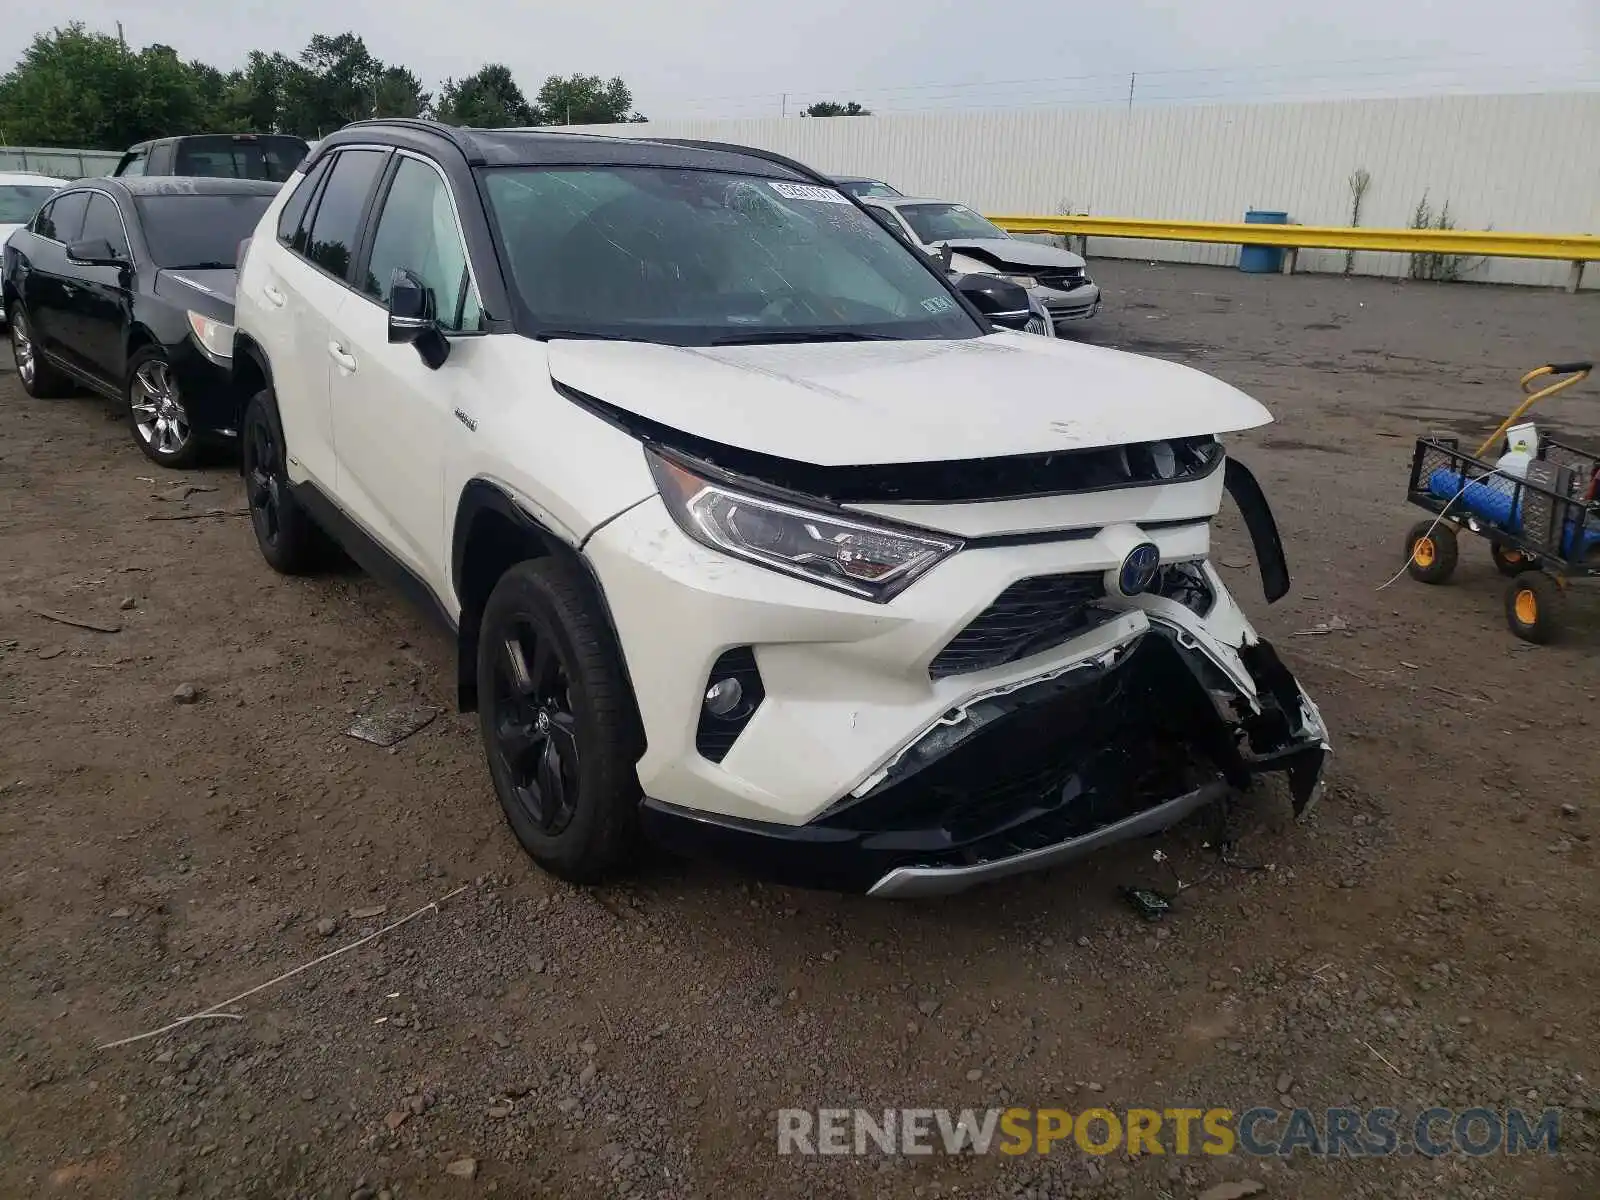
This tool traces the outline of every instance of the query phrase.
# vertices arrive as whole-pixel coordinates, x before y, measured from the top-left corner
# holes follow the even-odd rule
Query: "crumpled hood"
[[[618,408],[688,434],[735,447],[820,466],[955,460],[1050,452],[1237,431],[1266,424],[1273,418],[1261,404],[1227,383],[1176,363],[1073,342],[1011,332],[964,340],[825,343],[703,348],[628,342],[553,340],[547,345],[552,379]]]
[[[1084,258],[1077,254],[1042,243],[1012,238],[996,239],[944,239],[938,244],[949,245],[956,253],[969,253],[992,259],[1006,265],[1026,267],[1046,267],[1062,269],[1081,268],[1086,266]]]

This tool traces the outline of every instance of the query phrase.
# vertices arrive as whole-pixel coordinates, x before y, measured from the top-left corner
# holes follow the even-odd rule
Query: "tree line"
[[[252,50],[243,66],[226,72],[201,60],[183,60],[172,47],[158,43],[134,51],[119,36],[91,31],[80,21],[37,35],[12,69],[0,78],[0,144],[119,150],[149,138],[195,132],[276,132],[318,138],[352,121],[381,116],[429,116],[453,124],[488,127],[644,122],[623,79],[580,74],[548,77],[530,102],[506,65],[492,62],[465,78],[446,80],[436,96],[406,67],[381,61],[351,32],[315,35],[297,57]]]

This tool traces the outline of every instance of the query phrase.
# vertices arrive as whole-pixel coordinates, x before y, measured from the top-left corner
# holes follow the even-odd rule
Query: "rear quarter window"
[[[361,222],[375,185],[387,161],[387,151],[353,149],[341,151],[333,161],[330,175],[312,216],[310,233],[303,252],[310,261],[337,278],[348,280],[361,229]]]
[[[36,231],[39,235],[65,244],[78,240],[82,232],[89,194],[82,191],[67,193],[57,197],[39,216]]]
[[[278,240],[287,246],[296,240],[296,234],[300,232],[316,190],[327,173],[331,159],[326,157],[313,166],[307,174],[298,180],[280,213],[277,229]],[[295,248],[303,251],[303,236]]]

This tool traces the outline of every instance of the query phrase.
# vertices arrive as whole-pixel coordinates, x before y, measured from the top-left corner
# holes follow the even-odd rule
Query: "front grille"
[[[1088,301],[1076,302],[1050,301],[1046,303],[1046,307],[1053,317],[1057,318],[1074,316],[1091,312],[1093,308],[1092,302]]]
[[[935,679],[993,668],[1018,660],[1060,644],[1116,615],[1094,604],[1104,595],[1102,576],[1097,573],[1043,575],[1018,581],[1010,586],[945,646],[929,665],[929,675]]]
[[[1043,286],[1058,290],[1070,290],[1086,282],[1084,268],[1069,268],[1053,269],[1036,269],[1031,272],[1035,279]]]

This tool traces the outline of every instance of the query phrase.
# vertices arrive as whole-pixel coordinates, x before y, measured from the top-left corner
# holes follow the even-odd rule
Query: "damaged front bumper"
[[[779,825],[713,815],[646,800],[643,819],[650,834],[672,849],[739,862],[778,882],[904,898],[953,893],[989,881],[1068,862],[1119,841],[1159,832],[1266,772],[1284,773],[1298,814],[1315,803],[1329,746],[1320,714],[1268,643],[1254,639],[1230,663],[1178,622],[1152,614],[1147,632],[1094,657],[978,697],[953,710],[912,740],[875,776],[804,826]]]

